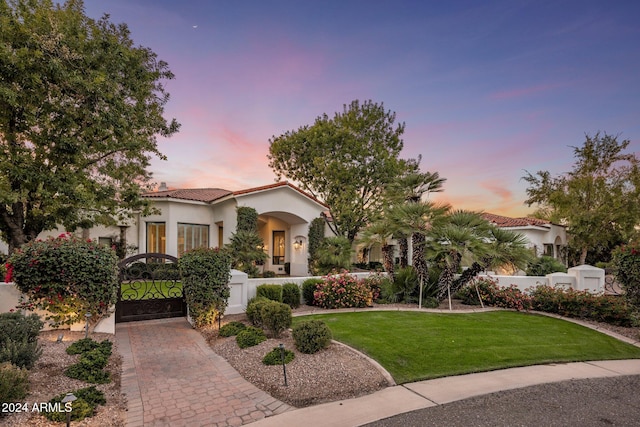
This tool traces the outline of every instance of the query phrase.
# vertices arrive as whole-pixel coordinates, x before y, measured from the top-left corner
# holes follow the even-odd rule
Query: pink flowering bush
[[[368,285],[351,275],[350,276],[346,270],[338,274],[329,275],[323,278],[323,282],[318,284],[314,293],[314,305],[324,308],[334,309],[339,308],[345,308],[364,307],[371,305],[372,299],[371,291]]]
[[[504,288],[500,287],[495,279],[487,277],[482,277],[461,290],[457,295],[467,304],[480,304],[477,294],[479,293],[483,303],[487,305],[518,310],[523,311],[531,309],[531,299],[527,294],[522,292],[514,285]]]
[[[69,234],[63,234],[55,238],[49,238],[45,240],[34,240],[24,245],[9,257],[6,267],[7,272],[5,280],[15,282],[16,287],[27,297],[18,308],[31,310],[40,308],[52,314],[47,318],[54,326],[67,325],[80,321],[85,322],[85,313],[92,313],[91,322],[94,326],[100,319],[109,315],[112,305],[116,303],[118,282],[117,264],[118,258],[112,249],[91,240],[86,241]]]

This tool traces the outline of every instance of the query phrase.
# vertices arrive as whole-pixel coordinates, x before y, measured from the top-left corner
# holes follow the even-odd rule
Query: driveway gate
[[[170,255],[158,253],[146,253],[132,256],[123,260],[118,264],[120,285],[118,292],[118,301],[116,305],[116,322],[124,322],[186,316],[186,306],[176,257]]]

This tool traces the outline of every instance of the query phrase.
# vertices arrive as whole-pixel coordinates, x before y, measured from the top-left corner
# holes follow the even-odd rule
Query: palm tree
[[[428,248],[430,253],[430,257],[440,262],[442,269],[438,282],[438,299],[443,300],[447,294],[450,301],[451,287],[455,275],[459,269],[463,258],[470,260],[475,260],[483,257],[488,251],[487,243],[489,235],[490,224],[477,212],[462,210],[456,210],[447,216],[445,221],[433,228],[429,234]]]
[[[375,245],[380,245],[383,256],[383,263],[385,270],[388,274],[390,279],[394,280],[393,246],[389,244],[388,240],[393,234],[392,226],[387,219],[384,217],[370,225],[363,231],[358,239],[358,243],[364,244],[369,248]]]
[[[386,215],[395,231],[411,236],[412,246],[413,251],[412,258],[412,265],[417,271],[420,284],[419,299],[419,307],[422,308],[422,294],[424,283],[428,276],[428,266],[425,257],[425,246],[426,236],[430,230],[446,213],[451,208],[447,205],[437,205],[432,202],[426,201],[410,203],[396,205],[390,208]]]
[[[468,283],[481,272],[488,269],[507,266],[513,270],[520,269],[526,269],[527,264],[532,260],[533,256],[531,251],[527,246],[528,241],[522,234],[507,230],[492,225],[489,229],[489,238],[487,242],[487,252],[482,258],[473,262],[471,266],[462,273],[458,279],[454,280],[451,288],[454,293]]]
[[[417,203],[421,201],[426,194],[427,198],[430,193],[443,191],[442,187],[446,179],[440,177],[438,172],[430,173],[432,172],[409,172],[391,183],[386,190],[385,197],[389,202],[391,207],[401,204],[408,203]],[[397,239],[399,248],[400,268],[406,268],[408,264],[408,238],[412,233],[406,234],[400,232],[396,232],[394,237]]]

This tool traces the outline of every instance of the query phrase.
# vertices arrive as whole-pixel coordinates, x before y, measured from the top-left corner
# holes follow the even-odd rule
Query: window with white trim
[[[178,246],[177,251],[178,257],[190,250],[198,248],[205,248],[209,246],[209,226],[196,224],[178,223]]]

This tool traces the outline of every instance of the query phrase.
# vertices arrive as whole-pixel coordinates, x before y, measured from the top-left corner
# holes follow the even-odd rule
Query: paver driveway
[[[175,318],[117,324],[116,337],[119,350],[123,358],[122,391],[125,395],[128,403],[126,426],[237,426],[293,409],[246,381],[226,361],[211,350],[202,336],[189,325],[185,318]]]

